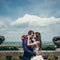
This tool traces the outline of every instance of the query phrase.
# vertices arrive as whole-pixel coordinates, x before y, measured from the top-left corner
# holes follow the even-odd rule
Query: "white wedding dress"
[[[40,56],[37,55],[35,56],[34,56],[30,59],[33,60],[44,60],[42,56],[43,55],[38,55]],[[39,49],[38,48],[36,45],[34,48],[35,51]],[[34,42],[36,41],[34,40],[33,38]]]
[[[42,56],[43,55],[38,55],[40,56],[35,56],[30,59],[32,60],[44,60]]]

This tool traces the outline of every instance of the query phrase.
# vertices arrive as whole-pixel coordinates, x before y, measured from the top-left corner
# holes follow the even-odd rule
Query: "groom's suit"
[[[36,55],[36,54],[33,49],[32,47],[28,46],[27,45],[27,39],[26,39],[22,41],[22,45],[23,45],[24,52],[22,60],[30,60],[32,56]]]

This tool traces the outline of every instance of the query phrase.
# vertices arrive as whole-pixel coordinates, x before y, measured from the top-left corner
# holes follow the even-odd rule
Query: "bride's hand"
[[[38,43],[36,42],[32,43],[35,45]]]
[[[31,36],[29,34],[28,38],[30,41]]]
[[[39,51],[40,56],[41,55],[41,51]]]
[[[33,43],[35,45],[41,42],[37,41]]]
[[[36,55],[40,56],[38,55],[40,55],[39,51],[36,51]]]
[[[38,44],[41,42],[37,41],[35,42]]]

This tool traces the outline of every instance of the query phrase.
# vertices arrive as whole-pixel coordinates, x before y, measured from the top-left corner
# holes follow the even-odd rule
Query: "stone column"
[[[22,60],[22,56],[19,56],[19,60]]]
[[[6,56],[6,60],[12,60],[12,56]]]
[[[58,60],[60,60],[60,56],[58,56]]]
[[[56,52],[59,52],[60,53],[60,48],[56,48]],[[58,60],[60,60],[60,54],[58,54],[57,53]]]

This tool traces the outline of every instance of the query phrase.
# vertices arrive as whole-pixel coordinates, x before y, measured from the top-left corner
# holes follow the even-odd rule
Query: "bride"
[[[44,60],[41,54],[41,45],[43,44],[41,43],[41,36],[39,32],[35,32],[31,43],[30,36],[28,36],[28,42],[27,42],[28,46],[32,46],[34,50],[34,52],[37,52],[38,54],[35,56],[32,57],[31,60]],[[40,42],[38,44],[35,44],[36,42]],[[34,43],[35,45],[32,44]],[[32,42],[34,42],[32,43]]]

